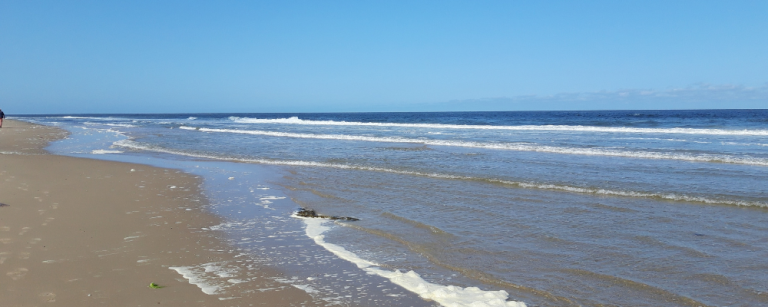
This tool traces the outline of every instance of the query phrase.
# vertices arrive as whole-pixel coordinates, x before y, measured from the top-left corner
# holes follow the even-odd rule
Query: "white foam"
[[[266,197],[261,197],[260,200],[279,200],[284,199],[287,197],[270,196],[264,196]]]
[[[100,149],[98,150],[94,150],[90,153],[95,154],[116,154],[123,153],[123,151],[113,150],[106,150]]]
[[[748,143],[730,142],[723,142],[719,143],[722,145],[726,145],[745,146],[755,146],[768,147],[768,144],[760,143]]]
[[[740,206],[764,207],[768,209],[768,203],[752,201],[744,201],[721,199],[717,199],[669,193],[657,193],[589,188],[528,182],[513,181],[434,173],[425,173],[374,167],[340,164],[306,161],[274,160],[260,159],[247,159],[223,157],[178,151],[142,145],[130,140],[114,142],[116,146],[159,152],[192,157],[227,161],[273,165],[316,167],[323,167],[352,170],[373,171],[454,180],[488,181],[521,188],[551,190],[577,193],[627,197],[652,198],[657,198],[674,201],[681,201]]]
[[[426,299],[435,301],[444,306],[454,307],[471,306],[495,306],[526,307],[525,302],[507,301],[509,295],[505,290],[493,291],[485,291],[475,287],[464,288],[456,286],[448,286],[427,282],[414,271],[403,273],[399,271],[390,271],[382,269],[375,263],[361,258],[341,246],[325,242],[322,233],[330,228],[323,225],[326,221],[322,219],[302,218],[306,225],[306,235],[313,239],[316,243],[340,258],[352,263],[369,274],[374,274],[388,279],[394,283]]]
[[[294,133],[254,130],[220,129],[185,127],[183,126],[179,128],[190,130],[197,130],[203,132],[232,133],[281,137],[312,139],[339,140],[400,143],[412,143],[428,145],[462,147],[533,152],[538,152],[595,156],[603,156],[648,159],[678,160],[694,162],[744,164],[749,165],[768,166],[768,159],[761,158],[725,155],[680,153],[664,152],[620,150],[601,148],[562,147],[521,143],[487,143],[463,141],[416,139],[397,137],[378,137],[351,135]]]
[[[227,269],[220,265],[215,263],[210,263],[203,266],[206,273],[213,273],[219,277],[224,278],[228,278],[233,276],[233,270]]]
[[[426,128],[439,129],[471,129],[494,130],[539,131],[562,131],[585,132],[628,133],[648,133],[671,134],[690,134],[713,135],[737,135],[768,136],[768,130],[736,130],[714,129],[684,128],[642,128],[620,127],[605,127],[572,125],[531,125],[509,126],[475,125],[437,124],[403,123],[352,122],[327,120],[323,121],[311,120],[303,120],[296,117],[272,119],[247,118],[237,117],[230,117],[229,119],[237,123],[268,124],[322,125],[331,126],[365,126],[388,127]]]
[[[168,268],[174,270],[178,273],[190,283],[200,288],[202,292],[209,295],[213,295],[217,293],[220,289],[222,288],[216,285],[208,283],[208,282],[198,270],[194,267],[170,267]]]
[[[308,285],[305,285],[291,284],[292,286],[302,290],[309,294],[318,293],[321,292]]]
[[[209,230],[217,231],[221,230],[225,230],[243,226],[245,224],[241,222],[222,222],[220,224],[208,227]]]
[[[103,125],[119,127],[125,127],[129,128],[132,127],[136,127],[135,125],[127,124],[118,124],[104,123]]]
[[[194,266],[178,267],[170,267],[168,268],[174,270],[183,276],[191,284],[195,285],[199,288],[206,294],[210,295],[219,294],[224,290],[238,283],[246,282],[246,280],[232,278],[236,273],[240,269],[236,266],[229,265],[225,262],[214,262],[210,263],[206,263]]]
[[[105,126],[120,127],[124,127],[128,128],[137,126],[129,124],[110,123],[99,123],[89,122],[85,122],[82,124],[89,125],[98,125]]]

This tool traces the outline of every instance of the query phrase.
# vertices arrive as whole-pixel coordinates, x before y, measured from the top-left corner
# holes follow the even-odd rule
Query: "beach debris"
[[[5,207],[10,206],[8,204],[0,203],[0,207]]]
[[[161,286],[155,283],[151,283],[150,282],[149,287],[153,289],[157,289],[164,288],[164,286]]]
[[[313,210],[312,209],[300,208],[296,213],[297,216],[311,218],[322,218],[334,220],[357,221],[359,221],[359,219],[351,217],[328,216],[324,215],[319,215]]]
[[[135,172],[136,170],[135,169],[131,169],[130,172]]]

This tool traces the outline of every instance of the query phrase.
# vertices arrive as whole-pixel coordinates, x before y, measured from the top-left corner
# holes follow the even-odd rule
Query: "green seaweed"
[[[164,288],[164,286],[161,286],[155,283],[150,283],[149,286],[150,288],[157,289]]]

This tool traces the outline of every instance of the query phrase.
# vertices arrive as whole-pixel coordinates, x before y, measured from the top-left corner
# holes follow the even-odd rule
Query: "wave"
[[[648,293],[652,295],[652,297],[658,298],[668,302],[678,302],[683,305],[688,306],[707,306],[707,305],[692,298],[671,292],[653,285],[625,278],[603,274],[591,271],[579,269],[561,269],[563,272],[575,275],[581,278],[587,277],[604,282],[610,285],[620,285],[627,288]]]
[[[38,154],[26,153],[14,151],[0,151],[0,155],[40,155]]]
[[[309,125],[342,126],[364,126],[387,127],[427,128],[438,129],[470,129],[493,130],[534,131],[552,131],[585,132],[624,133],[641,133],[672,134],[725,135],[750,136],[768,136],[768,130],[751,130],[747,129],[741,130],[715,129],[691,128],[644,128],[622,127],[607,127],[572,125],[531,125],[509,126],[477,125],[438,124],[428,123],[387,123],[365,122],[355,122],[324,120],[302,120],[297,117],[270,119],[249,118],[237,117],[229,117],[229,120],[237,123],[258,124],[286,124]]]
[[[375,142],[404,143],[411,143],[438,146],[447,146],[505,150],[567,154],[619,157],[649,159],[680,160],[694,162],[699,162],[741,164],[763,166],[768,166],[768,158],[738,157],[725,155],[677,153],[642,151],[626,151],[598,148],[586,148],[564,147],[515,143],[488,143],[461,141],[425,139],[417,139],[397,137],[380,137],[332,134],[311,134],[253,130],[219,129],[181,126],[180,129],[193,130],[205,132],[231,133],[283,137],[313,139],[360,141]]]
[[[713,142],[698,141],[694,140],[680,139],[658,138],[652,138],[654,137],[649,138],[637,137],[622,137],[618,138],[614,138],[617,140],[643,140],[660,141],[679,142],[692,143],[706,144],[710,144]]]
[[[99,125],[103,126],[120,127],[124,127],[129,128],[136,127],[136,125],[129,124],[109,123],[99,123],[87,122],[82,123],[85,125]]]
[[[726,145],[745,146],[755,146],[768,147],[768,144],[760,143],[748,143],[730,142],[723,142],[719,143],[722,145]]]
[[[601,196],[607,196],[656,199],[670,201],[680,201],[705,204],[768,208],[768,203],[753,201],[747,201],[709,198],[705,197],[670,193],[660,193],[604,189],[600,188],[580,187],[552,184],[496,179],[435,173],[431,173],[375,167],[310,161],[284,160],[256,159],[249,159],[217,156],[213,155],[187,152],[152,146],[143,145],[131,140],[122,140],[114,143],[115,146],[140,150],[150,151],[191,157],[224,161],[273,165],[332,168],[350,170],[371,171],[452,180],[477,181],[503,185],[518,188],[533,189],[596,195]]]
[[[94,154],[116,154],[123,153],[122,151],[112,150],[107,150],[99,149],[97,150],[92,150],[91,153]]]
[[[397,215],[391,213],[385,211],[385,212],[381,213],[381,216],[391,219],[396,220],[403,223],[408,224],[416,228],[425,229],[434,234],[439,235],[449,236],[452,235],[435,226],[429,225],[413,220]]]
[[[69,119],[86,119],[91,120],[112,121],[130,121],[133,120],[129,118],[117,117],[107,117],[91,116],[93,117],[85,116],[63,116],[58,118]],[[50,118],[57,118],[57,116],[53,116]]]
[[[526,303],[517,301],[508,301],[509,295],[505,290],[491,291],[485,291],[475,287],[464,288],[451,285],[447,286],[429,282],[423,279],[420,275],[413,271],[403,273],[398,270],[391,271],[380,268],[378,264],[361,258],[357,255],[336,244],[325,242],[323,233],[329,229],[322,219],[301,218],[306,224],[305,232],[308,237],[314,240],[317,245],[321,246],[338,257],[352,263],[369,274],[383,277],[425,299],[435,301],[444,306],[494,306],[525,307]]]

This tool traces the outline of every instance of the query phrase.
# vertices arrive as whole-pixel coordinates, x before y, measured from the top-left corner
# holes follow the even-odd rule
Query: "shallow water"
[[[74,132],[71,138],[52,145],[52,152],[119,159],[130,157],[153,157],[171,161],[205,163],[203,174],[217,213],[242,226],[221,228],[234,238],[270,236],[252,222],[260,218],[283,227],[283,239],[297,246],[313,245],[300,220],[288,217],[297,204],[315,209],[322,214],[357,217],[359,222],[338,222],[324,234],[324,242],[345,249],[385,270],[416,271],[426,281],[438,285],[475,286],[487,291],[505,290],[511,300],[524,301],[530,306],[596,305],[663,306],[755,306],[768,304],[766,268],[768,264],[768,111],[713,111],[541,112],[273,114],[37,116],[23,119],[57,125]],[[368,282],[350,280],[348,294],[367,293],[356,304],[376,304],[398,296],[369,290],[390,284],[375,278]],[[238,243],[254,258],[274,262],[276,256],[263,254],[256,239]],[[306,269],[299,267],[307,257],[296,248],[291,257],[297,279]],[[253,167],[266,165],[280,177],[261,178]],[[264,215],[263,201],[283,204],[271,215]],[[247,185],[220,179],[234,172]],[[346,287],[312,280],[317,287],[341,288]],[[348,274],[367,275],[359,268],[350,264]],[[261,198],[283,194],[293,201]],[[276,195],[253,189],[266,184]],[[332,253],[326,257],[345,263]],[[386,303],[408,305],[405,300]]]

